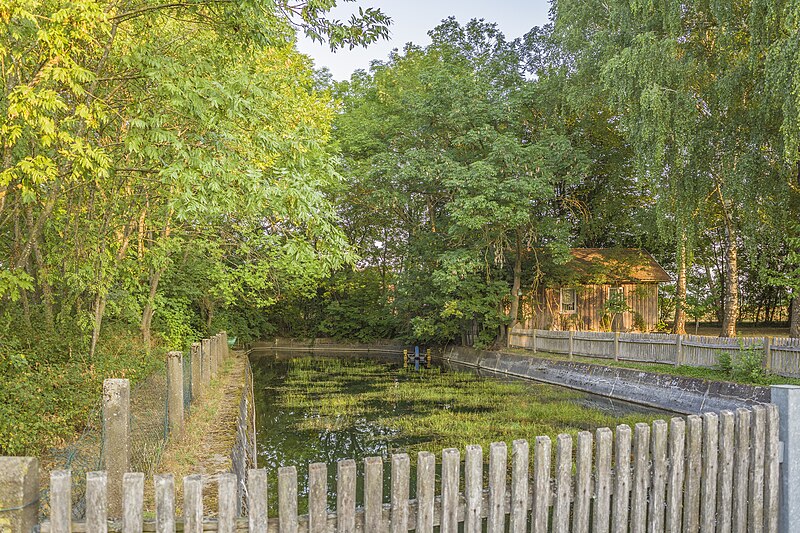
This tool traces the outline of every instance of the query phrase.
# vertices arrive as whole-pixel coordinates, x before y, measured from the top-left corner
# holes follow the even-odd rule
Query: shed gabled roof
[[[576,278],[587,281],[599,282],[618,281],[653,282],[669,282],[673,280],[670,276],[647,251],[639,248],[572,248],[570,251],[573,257],[565,266]]]

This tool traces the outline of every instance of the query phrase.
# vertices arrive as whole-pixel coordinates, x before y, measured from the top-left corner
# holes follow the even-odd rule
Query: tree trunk
[[[683,233],[678,243],[677,266],[677,277],[675,301],[675,314],[673,328],[673,333],[680,334],[685,334],[687,281],[686,277],[687,273],[687,249],[686,251],[687,241],[686,234]]]
[[[92,336],[90,350],[90,359],[93,359],[99,338],[99,337],[107,299],[99,294],[95,298],[95,310],[94,315]]]
[[[521,233],[517,230],[516,239],[516,254],[513,275],[513,280],[511,294],[510,319],[508,334],[506,335],[507,343],[510,343],[510,333],[518,323],[520,302],[520,297],[522,266],[522,238]]]
[[[163,268],[155,271],[151,271],[149,293],[148,298],[143,310],[140,329],[145,347],[148,353],[151,347],[151,326],[154,313],[154,302],[160,278],[164,271]]]
[[[726,265],[725,274],[726,278],[724,300],[724,309],[722,325],[720,337],[735,337],[737,322],[739,314],[739,303],[738,262],[738,246],[736,240],[736,232],[730,219],[726,217]]]
[[[789,336],[795,338],[800,338],[800,290],[794,290],[790,305],[791,307]]]

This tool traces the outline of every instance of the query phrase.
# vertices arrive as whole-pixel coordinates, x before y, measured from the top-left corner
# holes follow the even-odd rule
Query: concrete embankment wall
[[[568,387],[602,396],[628,401],[685,414],[694,414],[742,407],[770,402],[770,388],[676,376],[636,370],[499,352],[482,351],[464,347],[455,347],[446,351],[443,356],[445,360],[504,374]]]

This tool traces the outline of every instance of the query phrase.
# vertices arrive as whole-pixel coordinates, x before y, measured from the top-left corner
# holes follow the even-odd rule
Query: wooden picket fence
[[[144,474],[128,473],[123,478],[123,518],[109,521],[106,512],[106,473],[88,473],[86,521],[71,522],[70,472],[54,471],[51,475],[51,519],[39,525],[43,533],[123,531],[189,532],[352,533],[405,532],[432,533],[437,525],[442,533],[457,533],[462,522],[464,533],[505,533],[521,533],[610,531],[653,532],[700,531],[768,532],[777,531],[779,470],[778,409],[771,405],[682,417],[608,429],[578,433],[577,438],[564,434],[557,436],[554,449],[549,437],[535,437],[532,453],[526,440],[513,441],[510,460],[506,443],[493,443],[488,450],[488,477],[484,471],[485,457],[480,446],[466,446],[463,465],[459,449],[442,450],[438,484],[436,457],[428,452],[419,452],[416,463],[416,489],[411,500],[411,463],[408,454],[394,454],[389,461],[390,495],[383,494],[384,460],[380,457],[366,458],[363,467],[363,501],[356,503],[357,467],[355,460],[338,461],[335,510],[328,510],[327,464],[317,463],[308,466],[308,514],[298,517],[298,488],[296,467],[279,467],[277,497],[279,510],[276,517],[268,516],[267,472],[262,469],[247,472],[247,516],[239,516],[237,477],[233,474],[220,475],[217,516],[207,517],[203,505],[203,479],[199,474],[184,477],[183,515],[176,517],[175,480],[171,474],[154,476],[156,518],[147,520],[143,511]]]
[[[573,331],[559,331],[524,329],[514,329],[510,334],[510,346],[545,352],[631,361],[676,364],[704,367],[718,366],[720,353],[729,353],[735,358],[744,350],[752,348],[764,352],[764,366],[774,374],[790,377],[800,377],[800,339],[777,337],[746,337],[728,338],[692,335]]]

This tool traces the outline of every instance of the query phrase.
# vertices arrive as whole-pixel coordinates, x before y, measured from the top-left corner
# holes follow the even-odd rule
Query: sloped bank
[[[676,376],[587,363],[564,361],[500,352],[492,352],[463,347],[453,347],[444,353],[443,358],[449,361],[508,375],[564,386],[598,395],[637,403],[684,414],[698,414],[711,411],[730,410],[770,401],[770,388]]]

